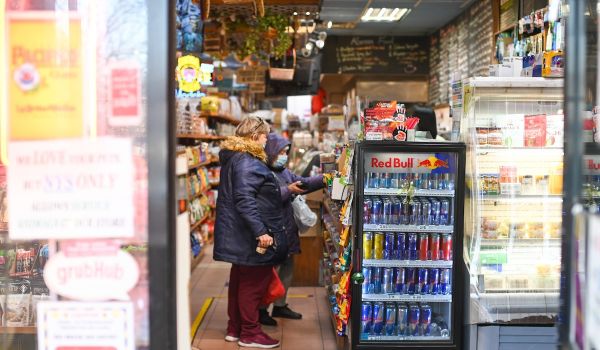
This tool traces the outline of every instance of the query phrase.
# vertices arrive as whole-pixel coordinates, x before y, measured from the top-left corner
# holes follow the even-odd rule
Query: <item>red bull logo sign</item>
[[[381,160],[377,157],[371,157],[371,168],[414,168],[415,159],[411,157],[406,159],[396,158],[390,158],[386,160]]]
[[[417,166],[418,167],[424,167],[428,168],[432,170],[440,168],[444,168],[448,169],[449,165],[448,161],[445,161],[433,156],[432,156],[424,160],[420,161],[419,162]]]

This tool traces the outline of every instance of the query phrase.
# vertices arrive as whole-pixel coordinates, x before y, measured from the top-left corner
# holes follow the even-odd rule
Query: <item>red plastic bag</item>
[[[285,295],[285,289],[281,281],[275,268],[272,268],[272,279],[269,285],[266,293],[262,300],[261,305],[269,305],[278,299]]]

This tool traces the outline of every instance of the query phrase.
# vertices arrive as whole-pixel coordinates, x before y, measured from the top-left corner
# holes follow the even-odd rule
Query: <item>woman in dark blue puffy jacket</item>
[[[272,339],[261,330],[258,320],[259,305],[271,282],[273,266],[278,264],[287,258],[288,250],[282,207],[280,187],[273,173],[266,164],[267,158],[264,149],[270,128],[262,118],[251,117],[242,121],[236,130],[236,137],[231,137],[222,143],[220,155],[221,172],[216,211],[214,255],[215,260],[232,263],[228,295],[228,313],[229,319],[225,341],[238,342],[239,346],[248,347],[273,348],[279,346],[279,341]]]
[[[294,255],[300,253],[300,247],[299,230],[294,217],[294,213],[292,203],[296,195],[308,193],[324,188],[323,176],[321,175],[310,177],[301,177],[291,172],[287,167],[288,159],[291,143],[283,137],[274,133],[269,134],[265,150],[268,158],[267,163],[277,177],[279,183],[282,203],[283,202],[281,210],[283,214],[289,248],[289,256],[278,268],[278,273],[286,291],[286,295],[274,302],[272,316],[293,319],[301,319],[302,315],[290,309],[286,301],[287,293],[293,279],[294,261]],[[277,323],[268,313],[266,307],[261,307],[259,320],[263,325],[276,325]]]

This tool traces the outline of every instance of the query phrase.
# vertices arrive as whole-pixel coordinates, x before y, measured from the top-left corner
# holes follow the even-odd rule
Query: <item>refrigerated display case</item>
[[[550,325],[555,322],[559,304],[563,175],[563,134],[564,125],[562,80],[550,80],[542,78],[472,78],[465,85],[465,102],[462,134],[468,146],[467,151],[465,225],[465,258],[471,286],[470,324],[507,324]]]
[[[463,349],[463,312],[466,281],[462,254],[465,145],[456,143],[368,141],[357,144],[355,151],[355,178],[354,218],[355,236],[354,267],[358,274],[354,276],[352,290],[352,349],[379,349],[383,347],[394,347],[428,349]]]

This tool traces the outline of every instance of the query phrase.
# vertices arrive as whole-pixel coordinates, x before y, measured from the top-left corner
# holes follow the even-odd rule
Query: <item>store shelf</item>
[[[543,205],[555,203],[562,203],[563,199],[562,195],[536,195],[509,194],[505,195],[483,195],[479,196],[479,200],[486,202],[522,202]]]
[[[186,139],[204,140],[215,141],[220,140],[224,140],[228,137],[224,136],[207,135],[201,134],[179,134],[178,133],[177,138]]]
[[[190,227],[190,232],[192,232],[194,231],[204,223],[210,216],[210,211],[206,211],[208,212],[199,220]]]
[[[208,188],[204,189],[203,188],[200,192],[193,194],[188,194],[188,199],[191,200],[202,197],[204,195],[206,195],[206,190],[207,192]]]
[[[473,87],[477,87],[481,88],[485,87],[492,88],[562,88],[564,85],[564,79],[551,79],[535,77],[476,77],[474,78],[470,78],[467,83]]]
[[[443,303],[448,303],[452,302],[452,295],[424,295],[416,294],[412,295],[398,294],[363,294],[362,299],[364,301],[386,301],[409,302],[428,302],[432,303],[436,302]]]
[[[437,233],[453,233],[454,229],[454,226],[444,225],[387,225],[367,224],[363,224],[363,231],[368,232],[411,232],[420,233],[418,232]]]
[[[564,149],[561,147],[512,147],[494,146],[490,147],[478,146],[476,149],[478,155],[484,155],[488,153],[493,153],[515,151],[522,152],[533,151],[538,152],[542,151],[547,152],[564,153]]]
[[[407,267],[440,268],[452,268],[454,262],[450,261],[439,260],[435,261],[428,260],[430,261],[413,260],[415,261],[407,260],[386,260],[364,259],[362,264],[363,266],[384,267]]]
[[[439,197],[455,197],[455,190],[423,190],[419,189],[414,191],[414,196]],[[364,190],[364,195],[390,195],[407,196],[409,191],[402,189],[373,189],[369,188]]]
[[[218,119],[219,120],[225,122],[227,122],[234,125],[239,125],[240,121],[232,116],[233,115],[218,113],[211,113],[205,112],[201,114],[201,117],[206,118]]]
[[[330,316],[330,321],[331,319],[333,329],[335,334],[337,334],[337,320],[335,315],[334,315],[330,301],[329,300],[330,296],[329,294],[326,296],[327,300],[328,313]]]
[[[481,239],[481,247],[500,247],[517,246],[522,247],[524,246],[534,248],[540,248],[546,245],[552,246],[557,248],[561,247],[561,238],[548,238],[544,239],[526,238],[510,238],[512,239],[505,238],[500,239]]]
[[[208,160],[204,162],[203,162],[193,165],[189,166],[188,164],[188,168],[189,170],[193,170],[198,168],[207,166],[212,164],[216,162],[213,160]]]
[[[395,336],[373,335],[361,336],[362,340],[374,341],[419,341],[423,342],[438,341],[449,341],[451,337],[433,336]]]
[[[19,327],[4,327],[0,326],[0,334],[20,334],[24,335],[28,334],[33,335],[37,334],[37,327],[35,326]]]

